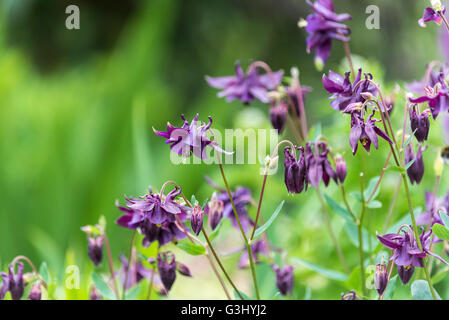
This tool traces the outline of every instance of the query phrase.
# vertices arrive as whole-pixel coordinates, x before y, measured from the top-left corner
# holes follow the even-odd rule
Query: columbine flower
[[[347,174],[347,167],[346,163],[344,159],[341,155],[337,155],[336,162],[335,166],[336,166],[335,170],[336,174],[336,178],[337,177],[340,184],[343,184]]]
[[[433,21],[439,25],[441,24],[442,20],[442,19],[438,11],[434,10],[433,8],[427,7],[424,11],[423,16],[422,18],[418,20],[418,24],[422,27],[426,27],[426,22]],[[443,6],[442,10],[442,14],[444,14],[446,10]]]
[[[308,181],[305,159],[304,150],[303,146],[298,148],[301,152],[299,160],[295,160],[294,154],[290,147],[284,148],[285,159],[284,164],[285,164],[284,179],[285,184],[289,193],[301,193],[305,188],[307,191]]]
[[[418,225],[434,226],[432,224],[438,223],[443,225],[440,215],[440,210],[445,214],[449,214],[449,191],[446,196],[447,197],[441,198],[436,198],[432,192],[425,192],[426,206],[426,211],[419,215],[416,221]]]
[[[307,43],[307,52],[309,53],[315,49],[315,64],[320,71],[330,54],[332,45],[332,39],[348,42],[350,40],[347,36],[351,33],[349,27],[348,27],[340,22],[351,19],[350,14],[336,14],[333,5],[332,0],[319,0],[313,3],[307,0],[308,5],[314,10],[314,13],[309,15],[306,22],[303,24],[306,31],[309,35],[306,41]]]
[[[208,146],[212,147],[215,151],[228,154],[228,153],[220,148],[217,142],[212,141],[207,137],[207,133],[212,124],[212,119],[210,116],[208,125],[203,122],[199,127],[198,124],[198,120],[199,114],[196,114],[195,118],[189,123],[183,115],[180,116],[184,121],[184,125],[181,127],[175,127],[168,123],[167,124],[167,131],[158,131],[153,128],[154,133],[157,135],[167,139],[165,143],[169,144],[172,151],[183,157],[190,157],[192,153],[197,157],[201,159],[207,159],[206,151]]]
[[[404,159],[406,164],[407,164],[414,160],[414,162],[407,169],[407,173],[411,183],[414,184],[414,183],[419,184],[421,181],[423,177],[424,173],[424,163],[422,155],[422,150],[421,146],[420,146],[416,155],[415,157],[411,144],[408,144],[405,149]]]
[[[351,130],[349,140],[354,156],[357,151],[358,145],[359,140],[363,146],[369,153],[370,149],[371,143],[378,149],[378,136],[379,136],[391,144],[392,142],[386,133],[375,125],[375,122],[381,121],[377,119],[372,119],[375,113],[373,110],[373,113],[367,117],[365,122],[363,118],[359,113],[355,112],[351,115]]]
[[[426,257],[428,254],[435,257],[444,263],[449,264],[437,255],[431,252],[430,248],[432,231],[424,232],[423,228],[420,236],[420,240],[423,250],[420,250],[411,227],[412,226],[407,226],[407,232],[401,229],[402,233],[396,234],[387,234],[383,236],[376,234],[381,244],[388,248],[394,250],[391,259],[398,267],[398,272],[403,282],[406,283],[410,280],[414,267],[423,267],[423,263],[422,259]]]
[[[159,253],[157,260],[157,264],[160,278],[167,292],[170,290],[176,278],[176,265],[175,256],[173,253],[168,251],[168,252]]]
[[[0,279],[2,279],[2,285],[0,288],[0,300],[3,300],[5,296],[9,289],[9,285],[8,274],[4,272],[0,272]]]
[[[91,260],[94,264],[96,266],[100,264],[102,260],[103,256],[103,237],[101,236],[96,236],[98,237],[88,235],[88,255]]]
[[[273,102],[270,108],[270,119],[274,129],[278,130],[278,134],[281,134],[283,130],[286,120],[289,108],[287,104],[281,103],[277,104]]]
[[[436,118],[440,112],[447,112],[449,109],[449,89],[446,85],[444,79],[432,86],[426,86],[424,89],[424,95],[420,97],[416,98],[409,98],[409,101],[413,103],[423,103],[428,102],[428,105],[431,110],[433,118],[436,119]]]
[[[308,142],[305,148],[305,154],[308,178],[307,180],[316,188],[322,179],[326,187],[328,186],[331,177],[337,184],[337,179],[336,174],[329,161],[328,158],[329,149],[326,143],[320,142],[312,144]]]
[[[284,266],[283,268],[279,268],[279,267],[275,265],[272,267],[276,274],[276,284],[278,289],[283,296],[288,295],[292,291],[294,283],[293,268],[293,266],[289,265]]]
[[[255,241],[251,246],[251,251],[255,264],[260,263],[260,259],[259,255],[261,255],[268,256],[269,252],[268,243],[262,237],[262,239]],[[244,248],[244,250],[239,260],[238,266],[241,270],[242,269],[249,267],[250,265],[249,257],[246,248]]]
[[[9,290],[11,294],[12,300],[19,300],[22,298],[24,291],[25,286],[23,276],[23,272],[24,266],[22,262],[17,262],[17,266],[18,264],[17,273],[14,272],[14,267],[13,265],[9,265],[8,281],[9,285]]]
[[[420,143],[428,139],[428,136],[430,125],[429,117],[430,111],[428,108],[421,113],[417,110],[417,106],[413,105],[409,110],[411,128],[416,138]]]
[[[154,270],[144,267],[141,261],[136,261],[136,253],[134,248],[133,250],[133,255],[134,259],[132,260],[131,267],[129,267],[129,263],[127,258],[121,254],[119,258],[122,264],[122,268],[119,272],[121,275],[121,282],[123,286],[125,282],[126,275],[128,275],[126,286],[126,290],[134,286],[140,282],[143,278],[150,279],[153,277],[153,281],[155,285],[160,285],[160,280],[157,275],[153,275]]]
[[[269,103],[268,90],[274,90],[281,82],[283,74],[283,72],[281,71],[274,72],[261,75],[258,74],[257,68],[252,68],[247,75],[244,72],[238,61],[235,66],[236,76],[214,77],[216,78],[206,76],[207,83],[214,88],[224,89],[216,95],[219,97],[226,97],[226,101],[230,102],[236,99],[240,100],[245,104],[249,104],[252,100],[257,99],[264,103]]]
[[[224,208],[224,202],[220,200],[217,199],[217,196],[215,192],[214,192],[212,196],[210,201],[207,204],[205,208],[204,213],[208,215],[208,221],[213,231],[217,227],[223,216]]]
[[[376,269],[374,277],[374,283],[379,296],[384,292],[388,283],[388,274],[386,265],[383,262],[382,264],[378,264],[376,265]]]
[[[359,103],[363,104],[368,96],[373,98],[377,96],[377,88],[368,80],[372,80],[373,76],[369,73],[365,73],[365,79],[357,87],[355,87],[361,80],[362,69],[359,69],[357,74],[353,83],[352,84],[349,77],[351,72],[346,72],[344,77],[341,75],[330,70],[327,76],[323,74],[322,81],[324,87],[329,93],[334,94],[329,98],[334,100],[330,104],[333,109],[345,112],[348,112],[344,110],[351,104]]]
[[[192,229],[196,235],[199,235],[200,231],[201,232],[203,225],[203,211],[201,207],[202,206],[195,206],[193,209],[192,214],[190,220],[191,225]]]
[[[29,300],[41,300],[41,286],[40,282],[36,282],[32,287],[29,294]]]
[[[254,223],[249,216],[246,205],[252,201],[251,192],[249,189],[242,187],[237,187],[237,189],[231,192],[232,197],[235,205],[236,211],[242,226],[243,230],[246,232]],[[228,193],[225,191],[217,195],[217,200],[223,202],[224,209],[223,210],[223,216],[230,219],[235,227],[238,228],[238,222],[233,211],[232,205]]]

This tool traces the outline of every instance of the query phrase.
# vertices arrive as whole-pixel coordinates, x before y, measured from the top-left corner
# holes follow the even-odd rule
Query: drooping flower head
[[[235,206],[237,214],[241,223],[242,227],[245,232],[254,224],[248,213],[246,206],[252,201],[251,192],[249,189],[242,187],[237,187],[236,191],[231,191],[231,195],[233,199]],[[234,227],[238,228],[238,222],[235,216],[229,196],[226,190],[217,195],[217,201],[223,201],[223,217],[230,219],[232,222]]]
[[[270,100],[268,94],[268,90],[274,90],[281,82],[283,74],[283,71],[267,73],[260,75],[258,72],[257,68],[250,68],[249,72],[246,75],[238,61],[235,66],[236,76],[212,77],[206,76],[206,80],[209,85],[215,88],[222,89],[217,95],[220,97],[226,97],[226,101],[230,102],[237,99],[241,101],[245,104],[248,104],[255,99],[257,99],[263,103],[268,103]]]
[[[268,256],[269,252],[269,248],[268,244],[264,238],[263,238],[254,242],[251,246],[251,251],[253,259],[256,264],[260,263],[260,255],[264,256]],[[240,269],[247,268],[251,265],[250,264],[248,253],[246,249],[247,248],[244,248],[239,260],[238,266]]]
[[[423,177],[424,173],[424,163],[422,155],[422,150],[423,150],[421,146],[419,146],[416,156],[413,151],[411,143],[409,143],[405,148],[404,159],[406,164],[409,164],[412,160],[413,162],[407,169],[407,174],[412,184],[416,183],[416,185],[420,183]]]
[[[376,265],[376,268],[374,277],[374,281],[375,287],[379,295],[382,295],[385,290],[388,283],[388,274],[386,265],[383,263]]]
[[[221,220],[223,216],[224,208],[224,202],[220,200],[217,199],[217,194],[214,192],[210,200],[205,207],[204,212],[208,217],[208,221],[213,231],[217,227]]]
[[[209,115],[209,123],[207,124],[203,122],[198,126],[198,120],[199,114],[196,115],[190,124],[182,114],[181,117],[184,121],[184,125],[181,127],[175,127],[168,123],[167,124],[167,131],[158,131],[153,128],[154,133],[157,135],[167,139],[165,143],[169,144],[172,151],[179,155],[187,158],[191,156],[192,152],[197,157],[201,159],[207,159],[207,147],[213,148],[216,152],[229,154],[229,153],[220,148],[217,142],[210,140],[207,134],[212,124],[212,119]]]
[[[175,256],[172,252],[168,251],[160,253],[157,257],[157,265],[160,277],[161,280],[167,292],[170,290],[176,278],[176,271],[177,267],[176,263]]]
[[[343,184],[345,180],[347,173],[347,167],[346,163],[344,159],[341,155],[337,155],[336,159],[335,170],[337,178],[340,184]]]
[[[120,275],[122,286],[125,284],[125,279],[127,276],[126,290],[136,285],[145,278],[150,280],[153,276],[153,281],[156,286],[161,284],[160,278],[157,274],[153,275],[153,270],[149,268],[144,267],[142,261],[136,257],[136,252],[134,248],[132,256],[135,257],[130,264],[128,260],[123,254],[119,258],[122,264],[122,268],[118,271],[117,271]]]
[[[294,283],[293,266],[289,265],[287,265],[282,268],[281,268],[276,265],[272,267],[276,274],[276,284],[278,289],[281,294],[285,296],[292,292]]]
[[[308,182],[307,170],[305,160],[305,153],[303,147],[296,148],[301,151],[301,153],[298,160],[296,160],[294,153],[289,146],[284,149],[285,158],[284,163],[285,170],[284,173],[284,181],[288,192],[291,193],[297,194],[301,193],[304,189],[307,190]]]
[[[10,264],[9,267],[8,279],[9,287],[8,289],[11,294],[12,301],[13,300],[20,300],[22,297],[24,292],[25,286],[23,275],[23,272],[24,266],[22,262],[18,262],[17,265],[17,273],[15,273],[14,267],[16,267],[12,264]]]
[[[40,282],[36,282],[32,287],[29,294],[29,300],[41,300],[41,284]]]
[[[410,122],[411,128],[416,138],[420,142],[427,141],[430,126],[430,122],[429,117],[431,110],[427,109],[420,113],[416,105],[414,105],[409,108]]]
[[[422,18],[418,20],[418,24],[422,27],[426,27],[426,22],[428,22],[433,21],[439,25],[440,25],[442,21],[442,17],[440,16],[439,12],[430,7],[424,8],[424,12]],[[440,9],[442,14],[445,14],[446,9],[443,7]]]
[[[320,71],[330,55],[333,39],[345,42],[349,41],[348,35],[351,33],[350,29],[341,22],[351,19],[350,14],[335,14],[334,7],[332,0],[318,0],[313,3],[311,1],[307,0],[308,5],[312,8],[314,12],[308,16],[306,21],[300,21],[299,26],[302,27],[304,26],[306,31],[309,35],[306,40],[307,48],[308,53],[315,51],[315,64]]]
[[[331,178],[333,179],[335,183],[338,183],[336,173],[332,167],[330,163],[328,158],[329,154],[329,149],[327,143],[323,142],[314,142],[316,143],[307,142],[305,149],[305,155],[308,178],[309,183],[316,188],[317,188],[321,180],[323,181],[326,187],[328,186]]]
[[[425,197],[426,211],[422,213],[417,217],[416,221],[418,225],[429,226],[433,226],[433,224],[438,223],[444,225],[441,219],[440,214],[449,214],[449,191],[445,197],[437,197],[431,192],[425,191]]]
[[[270,120],[273,127],[275,129],[278,131],[278,134],[281,134],[284,128],[285,123],[287,118],[288,110],[289,109],[288,105],[282,102],[279,103],[273,102],[270,108]]]
[[[330,104],[333,109],[340,111],[347,112],[346,109],[350,104],[356,104],[358,103],[363,104],[366,100],[367,94],[369,94],[373,97],[377,97],[377,90],[373,83],[369,82],[373,79],[372,73],[364,73],[365,79],[361,82],[362,69],[359,69],[357,74],[353,83],[351,83],[350,76],[350,72],[346,72],[344,77],[341,75],[330,70],[327,76],[323,74],[322,81],[323,85],[326,90],[333,95],[329,98],[332,99]]]

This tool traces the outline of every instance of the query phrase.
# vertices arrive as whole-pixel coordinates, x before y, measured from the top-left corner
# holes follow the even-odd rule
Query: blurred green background
[[[221,183],[216,166],[175,166],[169,162],[169,148],[152,131],[152,127],[164,130],[167,120],[176,125],[181,123],[180,114],[184,113],[189,120],[199,111],[201,120],[212,114],[216,129],[250,127],[269,128],[268,106],[256,103],[244,108],[240,102],[227,103],[216,97],[216,90],[207,86],[203,76],[232,75],[234,63],[239,59],[245,68],[252,60],[264,60],[275,70],[282,69],[288,73],[292,65],[301,69],[301,82],[315,89],[307,98],[306,105],[310,126],[319,122],[335,150],[344,154],[348,164],[347,191],[358,191],[358,173],[365,167],[367,180],[379,174],[388,150],[385,144],[369,155],[362,150],[352,158],[348,141],[349,119],[331,110],[321,83],[322,72],[315,71],[312,55],[307,54],[305,48],[305,31],[297,28],[297,21],[311,12],[303,0],[207,0],[185,1],[166,0],[90,1],[2,0],[0,7],[0,200],[0,263],[6,265],[17,254],[27,255],[38,264],[45,259],[52,271],[62,277],[67,259],[90,271],[87,259],[85,234],[80,231],[82,225],[95,223],[100,215],[106,216],[114,256],[127,252],[131,233],[113,224],[119,213],[114,204],[116,198],[123,202],[123,195],[142,195],[150,185],[157,189],[167,180],[174,180],[183,187],[185,193],[204,200],[214,191],[203,181],[204,174]],[[423,78],[426,62],[442,58],[438,40],[438,27],[433,23],[423,30],[417,23],[427,2],[415,0],[335,0],[336,11],[350,13],[353,18],[348,24],[352,30],[350,46],[353,53],[385,88]],[[263,213],[267,218],[282,199],[288,199],[283,212],[268,233],[275,245],[286,249],[291,257],[299,257],[334,270],[343,271],[324,225],[315,193],[310,192],[292,197],[286,195],[282,172],[269,179]],[[296,269],[295,297],[302,299],[309,287],[312,298],[337,299],[349,286],[325,278],[299,265]],[[223,298],[206,265],[191,263],[196,280],[180,279],[175,285],[172,298]],[[371,235],[382,228],[397,179],[397,173],[388,172],[379,197],[384,207],[370,211],[368,227]],[[225,167],[232,186],[243,185],[250,188],[257,198],[260,187],[259,165]],[[328,208],[337,236],[352,267],[358,266],[358,252],[344,230],[344,221]],[[431,190],[434,182],[432,167],[436,149],[429,148],[425,155],[427,170],[425,178],[419,187],[412,187],[416,207],[424,205],[424,190]],[[65,7],[70,4],[78,4],[81,14],[81,30],[65,29]],[[344,52],[340,43],[334,42],[334,48],[324,70],[343,71]],[[380,30],[369,30],[365,28],[366,6],[376,4],[380,10]],[[259,266],[263,291],[268,298],[275,292],[273,275],[267,266]],[[397,100],[393,121],[396,128],[401,127],[404,102]],[[400,197],[393,218],[395,222],[408,212],[405,199]],[[438,147],[443,143],[439,124],[431,128],[431,144]],[[227,240],[234,231],[228,226],[227,234],[221,234],[219,248],[228,249],[234,245]],[[245,270],[233,273],[242,287],[248,288],[249,273]],[[192,293],[183,283],[191,284],[200,282],[205,291]],[[332,184],[325,192],[340,201],[338,189]],[[443,178],[439,196],[446,193],[448,182]],[[225,259],[231,269],[239,255]],[[443,282],[437,285],[437,291],[448,288]],[[195,260],[180,254],[187,264]]]

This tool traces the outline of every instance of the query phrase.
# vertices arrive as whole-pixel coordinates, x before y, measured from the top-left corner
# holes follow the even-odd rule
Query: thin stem
[[[349,212],[353,219],[357,226],[359,223],[359,221],[353,212],[347,200],[345,190],[343,184],[340,184],[340,188],[342,192],[343,201],[348,211]]]
[[[134,230],[132,236],[131,240],[129,258],[128,263],[128,267],[126,271],[123,287],[122,300],[126,299],[125,298],[126,293],[127,285],[129,274],[129,272],[132,266],[133,255],[133,251],[134,243],[136,235],[136,230]]]
[[[235,285],[226,271],[214,249],[207,234],[204,229],[204,226],[202,229],[203,234],[210,249],[215,258],[221,269],[228,281],[235,291],[241,300],[245,300],[244,299],[240,292]],[[227,295],[229,297],[228,292]]]
[[[432,296],[434,300],[438,300],[438,298],[434,288],[433,287],[430,276],[429,271],[427,267],[427,260],[425,259],[423,259],[423,268],[425,273],[426,279],[429,284],[430,289]]]
[[[297,71],[296,67],[294,72],[292,72],[293,78],[293,87],[295,91],[295,94],[299,104],[300,118],[301,123],[302,135],[305,141],[307,139],[308,133],[307,119],[305,111],[303,96],[303,94],[300,82],[298,69]]]
[[[394,208],[395,207],[399,192],[402,181],[402,177],[399,177],[397,185],[395,190],[394,195],[389,208],[386,220],[384,225],[383,232],[384,233],[387,231],[389,224],[391,220]]]
[[[103,237],[106,249],[108,261],[109,268],[112,280],[113,285],[113,289],[117,299],[120,299],[117,286],[117,281],[115,275],[113,264],[113,262],[110,245],[108,238],[105,232],[103,233]]]
[[[255,222],[252,233],[251,232],[250,243],[251,243],[254,237],[255,232],[257,227],[260,213],[262,202],[264,194],[265,187],[267,179],[267,173],[265,169],[261,191],[258,204],[256,217]]]
[[[366,204],[364,196],[364,192],[363,173],[361,173],[360,176],[360,187],[362,207],[361,212],[360,218],[360,222],[358,225],[359,248],[360,263],[361,279],[361,284],[362,288],[363,296],[367,297],[366,285],[365,280],[364,256],[363,247],[363,219],[365,214],[366,208]]]
[[[346,56],[351,70],[351,74],[353,79],[355,78],[355,71],[354,67],[350,50],[348,42],[344,42],[343,40],[343,43],[345,51]]]
[[[156,271],[156,267],[153,265],[152,273],[148,290],[146,300],[150,300],[151,296],[152,289],[153,287],[154,279]],[[159,254],[159,250],[160,246],[158,243],[156,253],[156,258]]]
[[[380,185],[382,179],[386,171],[386,168],[390,160],[392,154],[391,149],[384,164],[380,176],[372,192],[369,196],[366,202],[369,203],[373,197]]]
[[[239,228],[247,248],[251,269],[252,276],[257,299],[260,300],[260,294],[258,289],[257,280],[255,272],[254,263],[251,250],[249,243],[242,226],[239,218],[237,212],[231,192],[225,175],[224,172],[221,162],[219,162],[219,166],[222,177],[233,209],[234,214],[238,223]]]
[[[342,264],[344,268],[347,273],[350,273],[350,270],[346,262],[345,258],[341,249],[339,245],[336,237],[333,231],[331,226],[329,217],[326,208],[325,202],[323,198],[322,194],[319,188],[316,188],[316,189],[320,203],[322,208],[322,212],[325,219],[325,222],[337,253]]]
[[[442,19],[446,27],[446,28],[448,31],[449,33],[449,24],[446,18],[442,12],[440,11],[438,11],[438,12]]]

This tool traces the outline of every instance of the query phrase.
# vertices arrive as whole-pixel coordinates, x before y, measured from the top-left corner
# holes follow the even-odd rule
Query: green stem
[[[267,177],[267,173],[265,169],[263,180],[261,191],[258,204],[256,217],[255,222],[252,233],[251,232],[250,242],[252,242],[257,227],[260,214],[261,207],[264,194],[264,190],[266,185]]]
[[[218,163],[220,170],[221,174],[233,209],[234,214],[238,223],[239,228],[247,248],[251,269],[252,276],[257,299],[260,300],[260,293],[259,293],[257,281],[252,254],[250,245],[244,231],[239,218],[237,212],[231,192],[226,177],[224,173],[223,167],[221,162]]]
[[[134,243],[136,235],[136,230],[134,230],[132,236],[130,248],[129,258],[128,262],[128,266],[125,277],[123,287],[122,300],[124,300],[126,295],[126,290],[129,274],[130,269],[132,268],[133,252]]]
[[[362,207],[361,211],[360,220],[358,226],[359,248],[360,263],[361,279],[362,292],[364,297],[368,296],[366,288],[365,272],[364,263],[363,240],[363,219],[365,215],[366,208],[366,204],[364,194],[363,172],[360,175],[360,186]]]
[[[120,299],[117,287],[117,281],[116,279],[114,270],[112,257],[110,245],[108,238],[105,232],[104,231],[103,236],[104,242],[105,244],[110,272],[113,284],[113,289],[117,299]]]
[[[153,288],[154,278],[156,272],[155,268],[157,267],[153,266],[152,271],[152,273],[148,290],[146,300],[150,300],[151,296],[152,288]],[[159,243],[157,246],[156,257],[158,256],[159,252]]]

